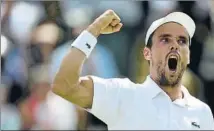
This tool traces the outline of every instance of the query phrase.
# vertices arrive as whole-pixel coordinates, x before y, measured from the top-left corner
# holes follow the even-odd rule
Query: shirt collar
[[[147,90],[149,94],[149,95],[152,99],[155,98],[158,94],[162,92],[162,89],[152,80],[150,76],[147,76],[147,77],[143,85],[146,86],[144,87],[148,89]]]
[[[145,83],[144,81],[145,88],[148,88],[148,92],[150,97],[152,98],[150,99],[153,99],[159,95],[157,94],[164,93],[165,93],[151,78],[150,76],[147,76]],[[172,102],[175,104],[180,106],[185,107],[191,106],[190,103],[191,105],[190,100],[190,96],[191,96],[188,90],[182,85],[181,89],[183,93],[184,96],[183,99],[178,99]]]

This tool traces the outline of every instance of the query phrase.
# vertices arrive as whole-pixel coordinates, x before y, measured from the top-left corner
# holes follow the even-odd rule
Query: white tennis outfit
[[[148,76],[146,80],[143,84],[136,84],[127,79],[113,78],[115,79],[104,79],[92,76],[94,84],[94,95],[92,109],[88,112],[90,112],[97,117],[107,124],[109,130],[118,130],[116,129],[125,130],[210,130],[214,130],[214,123],[212,114],[209,106],[201,101],[190,95],[186,88],[182,86],[182,90],[184,95],[184,99],[178,99],[172,102],[168,95]]]

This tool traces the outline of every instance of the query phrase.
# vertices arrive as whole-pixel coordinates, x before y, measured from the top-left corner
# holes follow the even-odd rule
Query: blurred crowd
[[[62,59],[68,51],[73,40],[98,16],[108,9],[112,9],[120,16],[124,26],[120,32],[109,35],[103,35],[98,38],[98,44],[89,58],[84,65],[82,75],[94,75],[105,78],[120,77],[127,77],[134,82],[141,83],[148,74],[148,62],[144,60],[143,56],[141,52],[144,46],[144,40],[146,31],[151,22],[173,11],[181,11],[190,15],[196,23],[196,32],[193,38],[191,46],[191,63],[188,67],[182,80],[183,84],[188,88],[191,94],[205,102],[209,105],[214,113],[214,14],[214,0],[184,1],[111,1],[104,0],[100,1],[94,0],[87,0],[83,1],[79,0],[47,1],[7,1],[3,0],[1,3],[1,79],[0,94],[1,116],[1,129],[18,130],[24,129],[29,130],[37,129],[44,130],[67,130],[106,129],[106,125],[98,119],[84,110],[74,105],[50,92],[51,84],[55,74],[59,68]]]

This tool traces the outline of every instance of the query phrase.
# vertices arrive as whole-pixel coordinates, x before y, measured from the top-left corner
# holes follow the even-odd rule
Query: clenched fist
[[[90,33],[96,37],[97,37],[101,34],[109,34],[120,31],[120,30],[122,26],[121,20],[117,14],[112,10],[108,10],[106,11],[95,20],[87,29]]]

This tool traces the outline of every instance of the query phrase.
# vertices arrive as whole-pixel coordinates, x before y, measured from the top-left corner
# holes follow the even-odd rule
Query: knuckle
[[[108,9],[110,10],[107,10],[107,13],[112,15],[113,13],[114,15],[114,11],[112,9]]]
[[[118,24],[121,20],[120,19],[116,19],[116,21]]]

